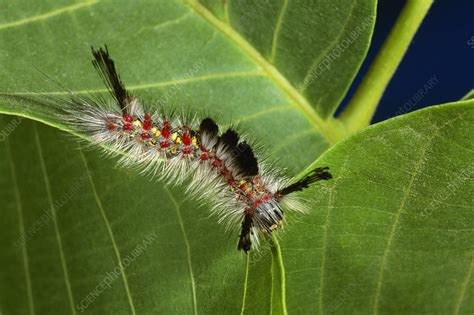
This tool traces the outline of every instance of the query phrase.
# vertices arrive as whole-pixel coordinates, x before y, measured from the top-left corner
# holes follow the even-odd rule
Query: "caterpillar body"
[[[259,162],[251,146],[232,127],[221,132],[216,122],[211,118],[198,119],[196,115],[165,114],[161,111],[146,110],[140,100],[129,93],[120,78],[106,46],[104,48],[92,49],[93,58],[92,62],[113,97],[113,102],[82,97],[72,94],[69,100],[63,102],[64,120],[74,130],[87,136],[93,143],[114,149],[111,152],[126,152],[120,158],[119,163],[129,167],[139,167],[144,173],[149,173],[170,184],[179,184],[186,187],[185,194],[203,202],[211,201],[212,211],[228,228],[239,228],[240,232],[237,249],[247,252],[259,243],[259,236],[267,236],[283,224],[284,210],[295,211],[303,211],[304,206],[293,193],[300,191],[317,181],[332,178],[327,167],[317,168],[300,180],[293,182],[274,168]]]

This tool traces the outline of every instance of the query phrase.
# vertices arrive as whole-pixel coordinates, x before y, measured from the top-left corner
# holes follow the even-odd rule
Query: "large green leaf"
[[[474,183],[474,163],[472,156],[474,149],[474,100],[425,109],[372,126],[330,149],[318,161],[318,165],[329,165],[337,176],[323,189],[317,188],[307,192],[307,198],[315,201],[311,215],[298,218],[288,229],[281,246],[286,270],[286,286],[288,310],[301,311],[315,309],[323,313],[355,313],[470,314],[474,311]]]

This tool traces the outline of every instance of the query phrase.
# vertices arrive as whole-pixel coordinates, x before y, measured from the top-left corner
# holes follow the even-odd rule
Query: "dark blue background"
[[[458,100],[474,88],[474,43],[470,45],[468,43],[474,35],[474,0],[436,0],[424,20],[396,73],[390,82],[372,122],[378,122],[395,116],[396,112],[418,92],[431,77],[436,76],[438,83],[413,107],[412,111],[418,109],[432,105],[440,104]],[[399,14],[406,1],[384,0],[379,0],[377,12],[378,14],[372,41],[367,58],[364,63],[343,103],[345,106],[360,82]]]

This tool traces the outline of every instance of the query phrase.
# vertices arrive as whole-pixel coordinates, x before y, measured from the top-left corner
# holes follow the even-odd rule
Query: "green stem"
[[[401,61],[423,19],[426,15],[434,0],[407,0],[405,5],[393,28],[384,43],[365,77],[347,107],[340,115],[340,119],[346,127],[348,132],[351,133],[369,125],[379,102],[388,84]]]

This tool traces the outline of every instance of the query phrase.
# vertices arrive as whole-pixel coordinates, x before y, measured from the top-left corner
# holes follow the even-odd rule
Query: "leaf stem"
[[[388,84],[406,52],[415,34],[433,2],[433,0],[407,0],[405,5],[393,28],[384,43],[365,77],[351,100],[344,111],[340,114],[340,119],[347,129],[348,133],[351,133],[369,125],[379,102]]]

